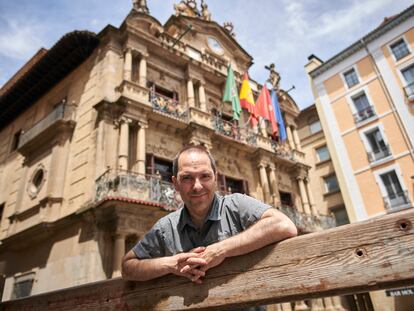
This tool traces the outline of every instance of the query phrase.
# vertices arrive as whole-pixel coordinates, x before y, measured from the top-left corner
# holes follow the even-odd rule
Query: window
[[[358,84],[359,82],[357,74],[354,68],[352,68],[343,74],[344,76],[345,81],[348,87],[349,88],[350,88]]]
[[[405,80],[406,84],[405,91],[408,98],[409,96],[409,98],[414,96],[414,65],[412,65],[402,70],[401,71],[402,74]]]
[[[30,273],[23,275],[16,277],[15,276],[15,280],[14,287],[13,288],[12,299],[15,299],[30,296],[32,290],[34,279],[35,274],[33,273]]]
[[[410,54],[410,52],[406,43],[404,40],[405,39],[401,39],[396,42],[390,45],[391,50],[396,60],[397,61]]]
[[[324,180],[325,187],[326,191],[326,193],[330,193],[335,192],[339,190],[339,186],[337,180],[336,175],[332,174],[334,175],[330,175],[323,178]]]
[[[224,175],[223,174],[219,174],[218,179],[218,183],[219,191],[224,194],[237,193],[244,193],[248,194],[248,188],[247,181],[239,179],[232,178]]]
[[[354,115],[355,122],[358,123],[374,116],[375,115],[375,111],[374,111],[372,106],[371,106],[365,93],[362,93],[352,98],[355,108],[357,112]]]
[[[385,142],[379,128],[375,128],[375,129],[365,133],[369,146],[369,150],[368,155],[370,162],[377,161],[391,155],[389,147]]]
[[[3,215],[4,211],[5,203],[1,203],[3,204],[0,204],[0,225],[2,220],[3,219]]]
[[[309,124],[309,129],[311,134],[313,134],[318,132],[322,130],[320,121],[318,120],[315,121]]]
[[[409,203],[407,195],[407,192],[403,190],[396,172],[397,171],[393,170],[386,173],[380,175],[380,178],[385,188],[387,196],[385,199],[386,204],[388,208],[393,208],[401,206]]]
[[[292,207],[294,206],[292,194],[287,192],[283,192],[281,190],[279,193],[282,207],[283,206],[288,206]]]
[[[316,149],[316,151],[317,157],[319,162],[322,162],[330,159],[330,155],[328,149],[326,145],[323,146]]]
[[[151,154],[148,154],[146,158],[147,168],[146,170],[148,175],[160,174],[163,181],[172,182],[172,177],[173,173],[172,168],[172,161],[167,160],[158,158]]]
[[[43,165],[39,165],[36,169],[32,175],[28,184],[27,189],[29,195],[32,199],[36,197],[39,193],[45,181],[45,177],[46,175],[45,170]]]
[[[22,132],[20,129],[19,131],[14,134],[11,147],[11,151],[16,151],[19,146],[21,136]]]
[[[349,220],[345,206],[340,206],[342,207],[337,207],[331,208],[331,211],[334,215],[337,227],[338,226],[344,225],[350,223]]]

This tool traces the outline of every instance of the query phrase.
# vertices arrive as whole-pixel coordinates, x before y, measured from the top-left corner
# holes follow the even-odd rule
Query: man
[[[226,258],[248,253],[272,243],[297,235],[296,227],[286,216],[270,206],[248,196],[240,194],[234,194],[221,197],[215,194],[217,174],[215,161],[203,146],[190,146],[180,151],[173,162],[173,175],[172,180],[184,203],[184,207],[160,219],[136,246],[123,257],[122,272],[123,278],[128,280],[143,281],[148,280],[172,273],[179,276],[185,277],[196,283],[201,283],[209,269],[222,263]]]

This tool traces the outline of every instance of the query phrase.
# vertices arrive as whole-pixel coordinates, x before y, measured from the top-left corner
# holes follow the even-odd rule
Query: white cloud
[[[42,33],[41,29],[32,23],[28,22],[20,22],[15,19],[3,19],[3,23],[7,26],[0,32],[0,54],[13,59],[26,59],[30,57],[41,47],[42,43],[41,38],[39,34]]]

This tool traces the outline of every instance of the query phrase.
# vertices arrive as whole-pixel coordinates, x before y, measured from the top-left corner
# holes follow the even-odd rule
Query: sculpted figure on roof
[[[273,89],[278,90],[279,90],[280,86],[280,82],[281,78],[279,73],[275,70],[275,64],[273,63],[268,66],[266,66],[264,67],[270,71],[268,80],[267,81],[271,84]]]
[[[181,15],[193,17],[198,17],[200,16],[200,12],[198,11],[197,4],[196,0],[181,0],[179,4],[174,4],[175,15],[177,16]]]
[[[149,10],[147,6],[147,1],[145,0],[133,0],[133,7],[136,11],[148,14],[149,12]]]
[[[202,19],[206,20],[207,21],[211,21],[211,14],[208,9],[208,5],[203,1],[205,0],[202,0],[201,5],[201,15]]]

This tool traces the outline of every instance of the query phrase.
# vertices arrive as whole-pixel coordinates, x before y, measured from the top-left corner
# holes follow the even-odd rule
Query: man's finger
[[[189,265],[202,265],[202,266],[207,264],[207,262],[204,258],[196,257],[191,257],[187,259],[186,260],[186,264]]]
[[[206,248],[207,247],[201,246],[196,248],[195,248],[191,250],[190,251],[190,252],[195,253],[199,253],[203,252]]]

